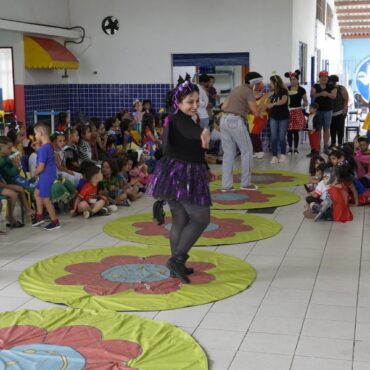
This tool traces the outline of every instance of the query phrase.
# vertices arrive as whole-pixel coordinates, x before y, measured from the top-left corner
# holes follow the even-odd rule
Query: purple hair
[[[198,92],[199,94],[199,89],[197,85],[190,82],[190,81],[186,80],[185,82],[179,84],[174,90],[172,96],[172,105],[175,112],[176,113],[178,112],[179,108],[179,103],[181,103],[186,96],[190,95],[194,92]]]

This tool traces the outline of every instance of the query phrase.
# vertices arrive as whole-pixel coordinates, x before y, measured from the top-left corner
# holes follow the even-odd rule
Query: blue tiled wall
[[[25,85],[25,92],[26,115],[28,124],[33,122],[33,110],[63,110],[70,109],[73,117],[78,113],[82,113],[87,117],[98,117],[104,120],[109,117],[113,116],[119,111],[126,109],[132,110],[132,102],[136,99],[151,99],[154,109],[157,109],[165,106],[165,95],[170,88],[170,84],[71,84],[67,85]]]
[[[33,123],[33,114],[34,110],[49,110],[53,109],[59,111],[69,109],[69,98],[68,85],[25,85],[24,88],[25,98],[26,116],[26,120],[27,124]]]

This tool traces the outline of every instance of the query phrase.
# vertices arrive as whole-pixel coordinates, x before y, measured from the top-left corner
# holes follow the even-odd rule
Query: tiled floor
[[[275,219],[283,225],[282,232],[273,238],[253,243],[231,246],[210,247],[208,249],[230,254],[250,262],[257,270],[257,280],[249,289],[229,299],[206,305],[169,311],[138,313],[146,317],[172,322],[192,334],[208,354],[211,370],[370,370],[370,208],[353,208],[355,218],[353,222],[345,224],[333,224],[329,222],[315,223],[302,217],[303,202],[277,209],[273,215],[263,215]],[[17,276],[23,269],[42,258],[69,251],[104,246],[131,244],[113,239],[102,232],[102,225],[113,217],[150,210],[151,199],[144,199],[129,208],[121,209],[118,215],[90,220],[63,218],[63,227],[60,231],[49,232],[29,227],[9,232],[7,236],[0,236],[0,310],[39,309],[55,306],[30,297],[21,290],[17,282]],[[307,172],[308,162],[302,154],[274,167]],[[256,168],[271,168],[267,159],[255,161]],[[302,195],[303,189],[291,189]]]

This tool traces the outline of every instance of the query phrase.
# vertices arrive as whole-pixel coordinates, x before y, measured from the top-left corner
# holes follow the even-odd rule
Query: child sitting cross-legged
[[[86,181],[80,190],[74,204],[74,208],[70,211],[72,216],[79,214],[83,214],[83,218],[87,219],[96,215],[109,215],[110,211],[108,207],[108,199],[105,197],[98,194],[98,184],[103,178],[101,171],[99,167],[95,165],[91,165],[84,170],[84,177]]]
[[[122,188],[120,180],[118,176],[118,168],[116,160],[112,159],[102,161],[102,172],[103,178],[100,182],[98,186],[99,190],[99,194],[109,198],[109,201],[114,204],[119,205],[130,206],[130,203],[128,199],[128,196],[123,188]]]
[[[121,188],[124,190],[128,197],[130,201],[134,201],[140,198],[144,194],[140,191],[140,187],[136,184],[131,183],[130,174],[129,176],[130,165],[130,161],[128,157],[124,156],[117,158],[118,171],[119,169],[118,176],[121,184]]]

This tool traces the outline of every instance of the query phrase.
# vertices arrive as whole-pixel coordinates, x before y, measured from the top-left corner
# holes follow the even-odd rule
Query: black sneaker
[[[287,154],[291,154],[292,155],[293,154],[293,150],[290,148],[287,153]]]
[[[294,151],[295,156],[296,155],[300,154],[299,153],[299,152],[296,148]]]
[[[105,216],[110,215],[110,210],[109,212],[108,208],[104,207],[96,214],[100,216]]]
[[[50,231],[60,229],[61,227],[61,226],[58,220],[57,221],[51,222],[47,225],[44,228],[44,230]]]
[[[32,227],[35,227],[43,224],[44,222],[45,224],[45,221],[42,216],[34,215],[32,218]]]
[[[314,154],[316,153],[312,152],[310,153],[309,153],[306,157],[310,158],[314,156]]]

